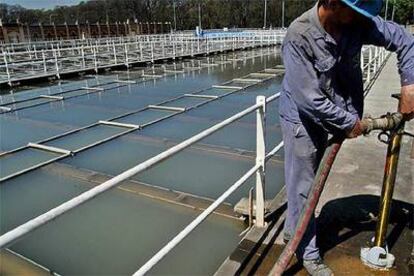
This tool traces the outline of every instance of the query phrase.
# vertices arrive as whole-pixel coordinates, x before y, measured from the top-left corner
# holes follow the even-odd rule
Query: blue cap
[[[372,18],[378,15],[381,11],[383,4],[383,0],[341,0],[342,2],[357,12],[369,18]]]

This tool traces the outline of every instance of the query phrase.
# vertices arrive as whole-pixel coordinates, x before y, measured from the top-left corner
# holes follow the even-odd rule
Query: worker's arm
[[[383,20],[381,17],[377,16],[372,21],[364,36],[366,40],[363,43],[386,47],[387,50],[397,53],[398,67],[401,78],[402,96],[400,103],[400,112],[407,115],[407,118],[412,119],[414,116],[414,36],[411,34],[401,26],[393,22]]]
[[[401,26],[393,22],[383,20],[381,17],[377,16],[372,21],[366,31],[364,37],[365,39],[364,44],[370,44],[384,47],[389,51],[397,53],[399,74],[401,75],[401,82],[402,86],[414,84],[414,36],[410,34]]]
[[[320,125],[329,130],[341,130],[345,132],[351,131],[357,122],[357,116],[335,105],[320,88],[317,73],[315,68],[306,52],[304,47],[293,41],[287,41],[283,47],[283,59],[286,70],[285,77],[285,85],[289,91],[297,107],[300,114],[305,116]]]

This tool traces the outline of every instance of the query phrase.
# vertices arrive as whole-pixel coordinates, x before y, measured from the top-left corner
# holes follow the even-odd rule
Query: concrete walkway
[[[378,141],[376,132],[368,137],[363,137],[345,142],[338,156],[316,211],[318,218],[319,245],[324,258],[334,271],[336,275],[414,275],[413,266],[408,263],[413,244],[414,207],[414,162],[411,158],[413,139],[408,137],[404,137],[401,152],[389,229],[388,242],[391,251],[396,257],[396,267],[390,271],[382,272],[370,269],[363,265],[359,258],[360,247],[364,246],[374,235],[380,195],[381,191],[387,145]],[[217,275],[244,274],[267,275],[282,250],[283,246],[278,244],[280,238],[285,206],[283,206],[272,216],[266,229],[253,229],[242,241],[239,246],[218,271]],[[397,108],[397,100],[390,98],[392,93],[400,93],[400,80],[397,71],[397,61],[395,55],[392,55],[367,96],[365,104],[365,113],[377,117],[388,112],[395,112]],[[286,274],[307,275],[294,258]],[[414,132],[414,121],[407,124],[406,131]]]
[[[380,195],[381,191],[387,145],[378,141],[377,137],[378,131],[368,136],[346,141],[343,146],[335,163],[334,167],[319,205],[319,212],[326,203],[334,198],[344,197],[365,194],[376,195]],[[396,56],[392,55],[367,96],[365,102],[365,116],[369,114],[374,117],[378,117],[388,112],[397,112],[398,100],[391,98],[391,94],[400,93],[400,78],[397,71],[397,63]],[[394,195],[394,199],[414,203],[414,165],[412,160],[410,159],[411,147],[413,139],[409,137],[404,137],[401,153]],[[406,131],[414,132],[414,122],[412,121],[406,124]]]

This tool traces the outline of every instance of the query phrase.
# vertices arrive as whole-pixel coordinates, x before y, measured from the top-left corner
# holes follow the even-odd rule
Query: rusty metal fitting
[[[382,116],[379,118],[364,118],[361,122],[364,126],[365,132],[364,130],[364,134],[369,134],[371,131],[376,130],[380,130],[384,131],[397,129],[400,125],[403,122],[404,118],[403,114],[397,112],[395,113],[387,113],[386,115]]]

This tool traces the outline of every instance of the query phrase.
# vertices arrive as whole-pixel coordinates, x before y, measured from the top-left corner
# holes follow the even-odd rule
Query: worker
[[[287,191],[288,204],[283,236],[286,241],[292,238],[296,225],[313,182],[318,167],[327,145],[328,134],[342,135],[348,138],[355,138],[363,134],[366,127],[366,121],[362,119],[364,94],[363,75],[360,65],[361,50],[363,45],[373,45],[385,47],[389,51],[396,52],[402,87],[402,96],[400,108],[406,119],[412,119],[414,112],[414,36],[410,35],[403,27],[378,16],[383,6],[382,0],[319,0],[317,4],[294,21],[288,29],[282,46],[283,59],[286,70],[280,100],[279,110],[285,148],[285,180]],[[296,252],[297,257],[310,275],[331,275],[333,271],[322,261],[317,244],[315,219],[314,215]]]

